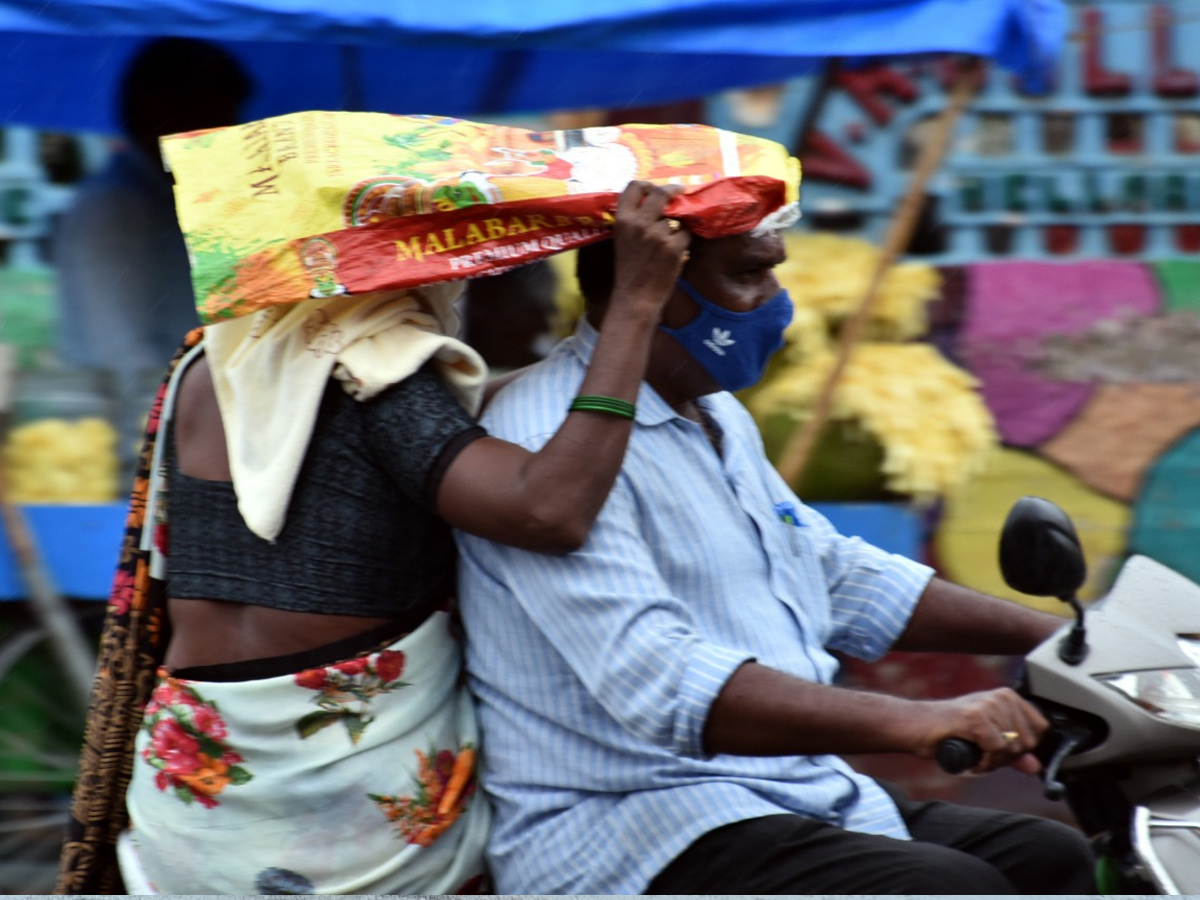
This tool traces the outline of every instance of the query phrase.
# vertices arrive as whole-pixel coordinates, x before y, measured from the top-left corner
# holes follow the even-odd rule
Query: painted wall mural
[[[1050,91],[1033,97],[1003,71],[991,69],[956,134],[956,142],[932,190],[932,203],[919,250],[944,262],[975,262],[983,259],[1116,257],[1143,258],[1200,254],[1200,176],[1194,164],[1200,149],[1200,16],[1192,0],[1150,3],[1115,0],[1071,4],[1072,30]],[[954,59],[935,59],[832,69],[827,78],[813,77],[710,98],[704,112],[710,123],[775,139],[797,151],[805,167],[805,213],[820,221],[856,228],[878,241],[932,118],[944,104],[956,70]]]

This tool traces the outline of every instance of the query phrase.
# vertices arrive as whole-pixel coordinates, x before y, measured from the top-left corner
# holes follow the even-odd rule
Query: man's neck
[[[679,415],[697,422],[703,422],[697,399],[719,389],[695,359],[667,334],[659,330],[655,335],[645,380]]]
[[[705,390],[698,385],[689,388],[679,383],[685,380],[676,373],[676,378],[667,377],[667,373],[653,372],[654,364],[653,360],[646,381],[679,415],[700,425],[703,429],[708,439],[719,456],[723,454],[723,444],[719,428],[697,402],[700,397],[713,392],[711,389]],[[708,381],[707,374],[704,381]]]

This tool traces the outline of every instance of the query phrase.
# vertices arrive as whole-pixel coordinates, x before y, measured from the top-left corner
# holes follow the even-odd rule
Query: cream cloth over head
[[[454,336],[459,321],[451,306],[464,287],[461,281],[392,292],[306,300],[293,305],[271,307],[250,315],[206,327],[204,345],[225,430],[230,469],[240,512],[250,531],[272,542],[282,529],[295,482],[309,443],[321,399],[331,376],[339,380],[350,395],[362,402],[408,377],[432,359],[461,404],[473,415],[477,414],[488,369],[477,352]]]

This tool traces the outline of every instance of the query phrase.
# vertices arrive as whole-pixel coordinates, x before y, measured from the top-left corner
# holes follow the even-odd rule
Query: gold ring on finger
[[[1019,738],[1019,733],[1015,731],[1002,731],[1002,736],[1006,742],[1011,744],[1017,742]]]
[[[677,232],[682,228],[682,224],[678,219],[668,218],[666,220],[668,227],[671,232]]]

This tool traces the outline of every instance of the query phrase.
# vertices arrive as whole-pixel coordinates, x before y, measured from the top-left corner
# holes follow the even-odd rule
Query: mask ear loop
[[[727,309],[715,303],[707,298],[686,280],[681,277],[677,279],[677,283],[689,297],[704,309],[719,317],[736,322],[743,322],[752,318],[761,311],[762,307],[756,309],[740,312]],[[779,292],[786,293],[786,289]]]
[[[693,286],[683,277],[679,277],[676,282],[690,298],[703,306],[708,305],[710,302]]]

